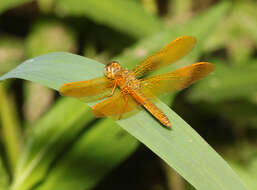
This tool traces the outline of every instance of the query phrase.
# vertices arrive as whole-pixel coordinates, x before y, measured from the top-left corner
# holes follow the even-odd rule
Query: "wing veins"
[[[194,37],[190,36],[183,36],[179,38],[178,38],[170,43],[162,49],[151,56],[147,58],[138,65],[136,67],[133,71],[134,71],[137,77],[141,77],[152,71],[161,67],[166,66],[175,62],[182,58],[194,47],[196,40]]]
[[[145,93],[148,94],[159,95],[167,93],[185,88],[189,86],[193,83],[201,79],[207,75],[214,70],[214,65],[210,63],[206,62],[199,62],[176,70],[169,73],[159,75],[155,76],[142,80],[141,90]]]

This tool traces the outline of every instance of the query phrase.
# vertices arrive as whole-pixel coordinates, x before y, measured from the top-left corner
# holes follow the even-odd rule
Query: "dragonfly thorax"
[[[106,77],[111,79],[115,79],[116,75],[122,71],[121,64],[120,66],[119,62],[115,61],[111,61],[113,62],[108,63],[105,67],[104,73]]]

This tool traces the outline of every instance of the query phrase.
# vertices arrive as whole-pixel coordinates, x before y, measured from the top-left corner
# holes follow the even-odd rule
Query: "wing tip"
[[[60,90],[58,90],[60,95],[65,96],[65,94],[66,88],[65,90],[66,84],[62,85],[59,89]]]
[[[177,40],[188,39],[186,40],[191,40],[194,45],[197,41],[196,37],[188,35],[184,35],[186,36],[181,36],[177,38]]]
[[[70,83],[65,83],[67,84],[63,84],[59,89],[59,94],[63,96],[67,96],[78,97],[73,95],[71,90],[70,87]]]
[[[215,69],[215,65],[209,62],[198,62],[193,65],[198,65],[196,66],[200,65],[205,67],[208,68],[208,71],[211,72]]]

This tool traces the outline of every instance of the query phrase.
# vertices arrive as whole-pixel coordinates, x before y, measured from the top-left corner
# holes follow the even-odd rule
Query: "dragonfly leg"
[[[119,121],[122,117],[123,113],[124,113],[127,106],[128,100],[128,96],[126,95],[122,96],[124,97],[124,105],[120,114],[119,119]]]
[[[116,83],[115,81],[114,86],[112,90],[110,95],[108,96],[112,96],[113,95],[115,90],[117,86],[117,81]]]
[[[115,82],[113,87],[111,93],[106,95],[99,98],[97,99],[99,100],[109,97],[113,95],[117,86],[117,82]]]

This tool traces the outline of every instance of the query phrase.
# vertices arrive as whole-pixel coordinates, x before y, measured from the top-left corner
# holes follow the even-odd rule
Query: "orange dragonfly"
[[[159,68],[171,64],[185,56],[194,46],[196,42],[196,38],[189,36],[182,36],[173,41],[158,52],[147,58],[132,70],[125,69],[116,61],[111,62],[105,66],[104,73],[105,76],[89,80],[64,84],[59,90],[61,95],[75,97],[87,102],[103,99],[105,99],[92,107],[93,112],[96,117],[118,117],[120,119],[123,114],[134,110],[141,105],[166,127],[171,127],[171,123],[168,118],[153,102],[156,96],[171,92],[175,90],[179,90],[187,87],[196,81],[200,80],[214,70],[214,65],[207,62],[199,62],[176,70],[168,73],[146,78],[143,78],[146,74]]]

